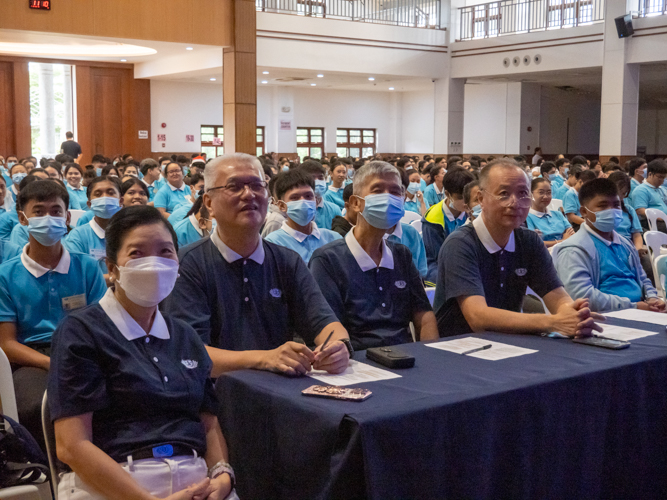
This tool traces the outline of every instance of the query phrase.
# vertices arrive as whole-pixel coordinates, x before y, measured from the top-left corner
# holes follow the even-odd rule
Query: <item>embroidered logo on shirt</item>
[[[198,362],[194,360],[182,360],[181,362],[186,368],[190,369],[194,369],[198,367]]]
[[[406,282],[404,281],[397,281],[396,280],[395,285],[397,288],[402,289],[406,287]]]
[[[515,271],[516,275],[521,277],[526,275],[527,273],[527,269],[525,268],[517,268]]]
[[[270,295],[275,298],[279,298],[283,295],[282,294],[281,290],[275,288],[270,290]]]

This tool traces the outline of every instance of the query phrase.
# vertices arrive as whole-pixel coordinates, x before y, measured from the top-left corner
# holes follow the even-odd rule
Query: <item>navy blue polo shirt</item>
[[[409,325],[416,313],[431,310],[419,273],[414,264],[410,250],[402,244],[389,241],[383,242],[383,254],[379,267],[364,251],[350,230],[344,240],[334,241],[315,251],[309,264],[312,273],[329,304],[340,321],[348,331],[353,346],[356,350],[412,342]]]
[[[338,321],[302,259],[296,252],[262,239],[256,251],[249,258],[243,258],[226,247],[215,231],[211,237],[207,237],[179,251],[180,273],[173,291],[159,307],[193,326],[204,342],[214,347],[230,350],[265,350],[277,348],[297,335],[310,345],[325,326]],[[225,252],[226,258],[222,254],[220,248]]]
[[[480,216],[472,224],[461,227],[447,238],[440,251],[438,259],[438,285],[435,292],[434,305],[440,337],[452,336],[472,332],[459,306],[457,298],[463,296],[484,296],[488,306],[520,313],[524,296],[528,286],[541,297],[562,286],[552,262],[550,255],[540,237],[533,231],[521,227],[514,230],[513,237],[504,249],[499,248],[491,238]],[[478,232],[482,234],[487,245],[484,244]],[[486,247],[494,247],[492,252]]]
[[[48,386],[48,395],[52,421],[93,412],[92,442],[119,463],[126,461],[127,456],[138,450],[163,444],[180,444],[196,450],[202,456],[206,450],[206,433],[199,413],[217,414],[217,402],[210,374],[212,363],[203,344],[194,330],[182,321],[165,316],[156,317],[149,336],[134,322],[131,332],[137,334],[131,340],[126,337],[128,327],[133,321],[125,311],[125,335],[100,304],[108,304],[110,299],[124,312],[110,289],[100,303],[70,313],[60,324],[53,336]],[[163,335],[166,330],[168,338]]]

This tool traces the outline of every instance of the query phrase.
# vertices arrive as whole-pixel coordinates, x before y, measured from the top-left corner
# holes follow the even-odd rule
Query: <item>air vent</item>
[[[298,77],[286,77],[284,78],[278,78],[274,81],[285,82],[304,81],[309,79],[310,78]]]
[[[571,86],[556,86],[557,89],[565,91],[571,91],[575,90],[575,88]]]

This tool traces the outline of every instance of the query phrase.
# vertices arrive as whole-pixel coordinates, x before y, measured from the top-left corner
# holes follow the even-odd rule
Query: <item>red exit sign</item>
[[[29,0],[29,7],[32,9],[46,10],[50,10],[51,8],[51,0]]]

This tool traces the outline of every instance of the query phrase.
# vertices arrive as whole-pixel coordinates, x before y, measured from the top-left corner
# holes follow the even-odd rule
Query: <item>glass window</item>
[[[297,127],[297,153],[299,157],[309,156],[320,159],[324,156],[324,129],[315,127]]]
[[[337,129],[337,154],[342,157],[369,157],[375,155],[376,133],[376,129]]]

